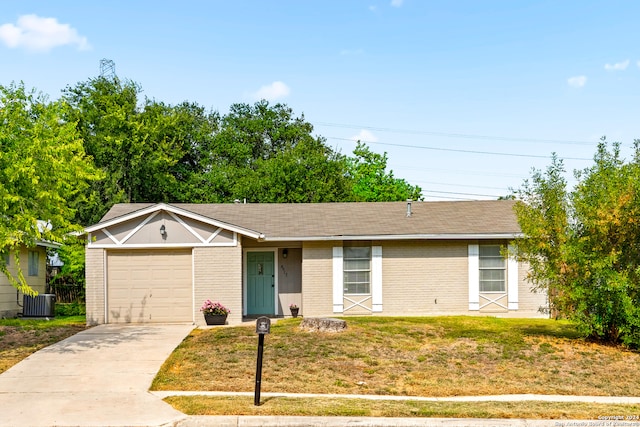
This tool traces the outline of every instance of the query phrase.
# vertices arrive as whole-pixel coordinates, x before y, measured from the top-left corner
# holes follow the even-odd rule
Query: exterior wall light
[[[164,223],[163,225],[161,225],[160,229],[160,233],[163,238],[166,238],[167,233],[166,230]]]
[[[283,258],[287,258],[288,256],[288,249],[284,248],[282,252]]]

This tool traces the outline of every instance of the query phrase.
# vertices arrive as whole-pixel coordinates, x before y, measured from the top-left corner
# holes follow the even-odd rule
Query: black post
[[[260,394],[261,384],[262,364],[263,354],[264,338],[264,334],[259,334],[258,347],[257,361],[256,368],[255,393],[254,398],[254,406],[260,406]]]

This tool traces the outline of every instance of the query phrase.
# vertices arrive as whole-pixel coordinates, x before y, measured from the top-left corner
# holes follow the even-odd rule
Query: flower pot
[[[227,316],[225,313],[224,315],[218,314],[204,314],[204,317],[207,325],[225,325],[226,323]]]
[[[300,308],[290,308],[291,313],[293,318],[297,318],[298,317],[299,309]]]

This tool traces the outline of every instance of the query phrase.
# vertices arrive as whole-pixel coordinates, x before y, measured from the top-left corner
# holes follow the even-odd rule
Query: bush
[[[55,310],[55,316],[69,316],[86,315],[86,307],[84,303],[74,302],[72,303],[56,303]]]

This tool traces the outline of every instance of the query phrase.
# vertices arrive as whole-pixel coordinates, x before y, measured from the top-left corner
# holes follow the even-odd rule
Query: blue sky
[[[188,100],[225,114],[231,104],[264,98],[289,105],[297,115],[303,114],[330,146],[351,155],[358,137],[377,152],[387,152],[393,174],[423,188],[426,200],[491,199],[520,186],[533,168],[545,168],[553,151],[564,159],[568,172],[588,166],[601,136],[623,143],[625,155],[640,133],[638,115],[640,104],[640,31],[637,23],[640,1],[444,1],[414,0],[232,1],[136,1],[2,0],[0,11],[0,85],[20,81],[56,99],[63,88],[99,75],[101,58],[114,60],[117,76],[139,82],[146,97],[173,104]]]

